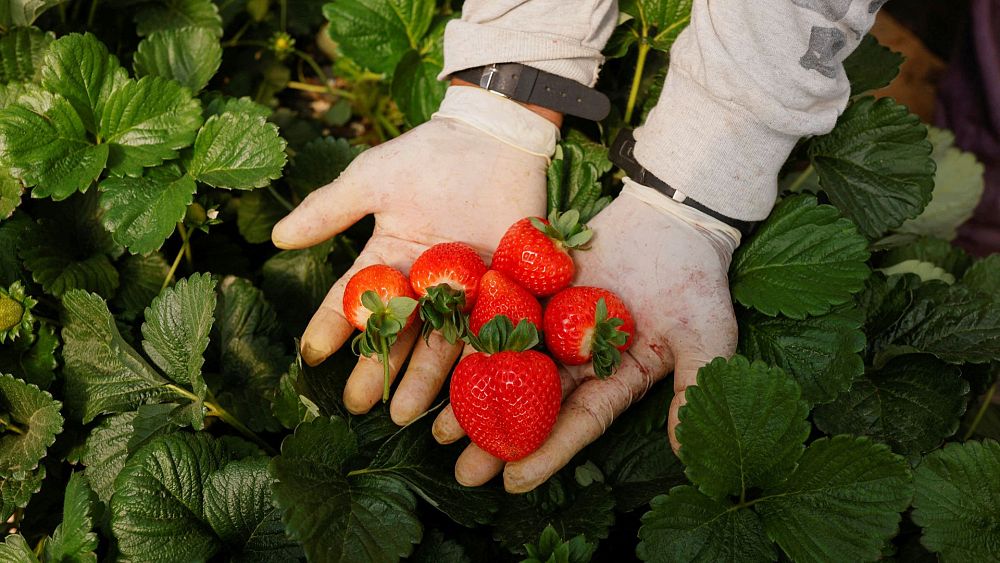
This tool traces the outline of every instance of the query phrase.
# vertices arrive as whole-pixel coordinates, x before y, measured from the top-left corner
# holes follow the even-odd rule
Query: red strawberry
[[[503,274],[493,270],[489,270],[483,275],[479,284],[478,297],[469,320],[469,329],[472,335],[478,335],[482,327],[496,316],[503,315],[508,317],[514,322],[518,322],[523,319],[529,320],[537,328],[541,328],[542,318],[542,308],[538,301],[531,293]]]
[[[597,287],[570,287],[558,293],[549,302],[544,313],[544,330],[546,346],[556,359],[567,365],[581,365],[593,359],[596,376],[603,378],[609,376],[621,361],[621,352],[630,347],[635,328],[632,317],[622,300],[612,292]]]
[[[472,247],[462,243],[440,243],[429,248],[416,259],[410,271],[410,280],[413,289],[420,298],[420,316],[425,322],[423,329],[425,338],[429,337],[431,330],[437,330],[452,344],[463,336],[466,324],[464,314],[472,309],[477,297],[479,280],[487,270],[484,262]]]
[[[541,297],[551,295],[568,286],[576,272],[570,253],[571,249],[584,247],[593,235],[592,231],[579,221],[579,214],[575,209],[562,214],[554,211],[548,221],[535,217],[525,218],[512,225],[503,236],[493,257],[492,268],[506,274],[536,296]]]
[[[515,330],[507,317],[499,317],[484,327],[480,339],[471,339],[479,351],[463,358],[453,373],[450,386],[450,399],[456,419],[475,444],[495,457],[508,461],[516,461],[538,449],[548,436],[556,420],[561,405],[561,384],[555,363],[547,355],[529,349],[539,341],[534,326],[523,320]]]
[[[400,333],[414,321],[417,302],[408,279],[400,272],[386,265],[372,265],[357,272],[349,281],[344,291],[343,306],[345,316],[350,323],[363,332],[354,339],[352,345],[358,354],[368,356],[376,355],[384,369],[384,384],[383,401],[387,401],[389,394],[390,372],[388,357],[389,349],[396,341]]]

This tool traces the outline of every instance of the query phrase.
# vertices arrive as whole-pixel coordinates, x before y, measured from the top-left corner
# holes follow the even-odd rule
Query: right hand
[[[487,128],[496,124],[500,135],[490,134],[459,119],[438,116],[393,140],[362,153],[334,182],[310,194],[292,213],[276,225],[271,235],[275,245],[286,250],[310,247],[339,234],[368,214],[375,214],[375,231],[354,264],[333,286],[305,330],[301,342],[302,359],[309,365],[319,364],[345,344],[354,330],[343,315],[342,302],[345,284],[361,268],[381,262],[407,273],[412,262],[428,247],[440,242],[461,241],[473,246],[487,262],[507,227],[523,217],[545,215],[547,156],[499,139],[506,133],[526,131],[537,139],[555,134],[555,125],[511,101],[503,100],[481,90],[462,86],[460,94],[479,109],[488,108],[490,114],[472,114],[470,121]],[[419,326],[411,326],[389,351],[392,378],[413,351],[409,366],[391,402],[390,417],[401,426],[415,419],[429,408],[462,350],[462,342],[451,345],[436,332],[426,344],[419,336]],[[377,358],[361,357],[347,382],[344,394],[345,407],[354,414],[367,413],[382,398],[383,370]],[[460,114],[468,108],[451,105],[452,113]]]

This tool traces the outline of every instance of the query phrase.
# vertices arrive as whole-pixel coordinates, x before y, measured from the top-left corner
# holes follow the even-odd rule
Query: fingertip
[[[503,470],[504,464],[502,460],[491,455],[474,444],[470,444],[462,453],[456,463],[455,470],[455,479],[464,486],[473,487],[482,485],[488,482]]]
[[[322,362],[339,349],[350,336],[354,329],[342,315],[324,305],[314,315],[307,326],[303,334],[300,349],[304,361],[310,366],[315,366]]]
[[[436,418],[432,427],[432,435],[438,443],[444,445],[453,443],[465,435],[464,431],[459,424],[455,416],[451,405],[447,405]]]

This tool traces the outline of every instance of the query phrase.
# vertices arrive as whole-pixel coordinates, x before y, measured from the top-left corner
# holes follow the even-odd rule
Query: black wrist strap
[[[607,116],[610,110],[610,102],[606,95],[575,81],[518,63],[502,63],[468,69],[457,72],[451,76],[477,85],[491,92],[520,102],[532,104],[566,114],[584,118],[589,120],[598,121]]]
[[[611,147],[609,157],[612,162],[626,173],[629,178],[642,185],[655,189],[677,202],[697,210],[736,229],[745,237],[750,235],[757,224],[756,222],[744,221],[725,216],[688,197],[677,197],[677,190],[648,171],[633,156],[635,141],[632,130],[626,128],[619,131]]]

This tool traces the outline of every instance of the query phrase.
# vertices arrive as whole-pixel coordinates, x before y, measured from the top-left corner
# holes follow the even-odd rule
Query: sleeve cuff
[[[668,74],[659,102],[649,115],[644,125],[635,131],[636,144],[634,154],[639,163],[662,180],[696,201],[726,216],[745,221],[757,221],[766,218],[774,204],[777,194],[777,175],[799,138],[776,131],[762,124],[753,113],[734,103],[714,97],[679,68],[673,68]]]
[[[464,69],[496,63],[513,62],[525,64],[584,84],[591,87],[596,83],[600,66],[605,60],[600,50],[585,46],[579,40],[554,34],[531,33],[456,20],[448,23],[445,33],[445,58],[444,68],[437,78],[443,80],[453,73]]]

